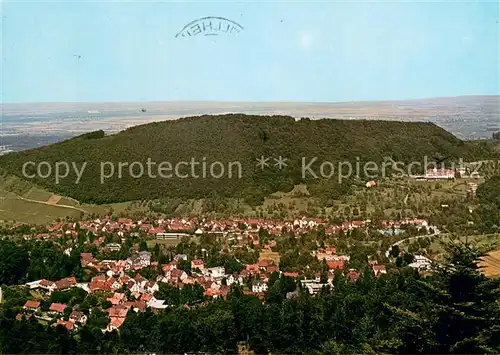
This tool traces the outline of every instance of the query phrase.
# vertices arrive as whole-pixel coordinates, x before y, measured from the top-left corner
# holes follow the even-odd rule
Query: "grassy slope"
[[[11,175],[6,177],[0,177],[0,223],[10,223],[14,222],[44,225],[57,219],[63,219],[67,217],[74,218],[79,218],[82,212],[88,214],[106,215],[112,209],[113,212],[118,214],[125,211],[131,210],[133,203],[129,202],[99,205],[85,204],[81,204],[74,199],[63,197],[56,203],[47,202],[55,195],[49,191],[35,186],[15,176]]]

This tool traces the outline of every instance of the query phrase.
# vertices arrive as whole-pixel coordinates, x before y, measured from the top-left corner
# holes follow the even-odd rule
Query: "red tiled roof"
[[[57,290],[58,289],[63,289],[68,288],[72,286],[76,285],[76,281],[75,277],[68,277],[55,282]]]
[[[93,260],[93,256],[92,253],[81,253],[80,256],[82,260],[86,260],[89,261]]]
[[[23,308],[28,309],[35,309],[39,307],[40,306],[40,302],[38,301],[28,300],[25,304]]]
[[[121,224],[129,223],[133,223],[133,220],[132,219],[124,218],[118,218],[117,222]]]
[[[51,311],[57,312],[59,313],[63,313],[67,306],[68,305],[57,303],[52,303],[49,309]]]
[[[140,312],[144,312],[146,309],[146,302],[142,301],[138,300],[140,301],[135,301],[133,305],[131,306],[135,309],[136,307],[139,311]]]
[[[331,261],[327,262],[328,268],[331,269],[343,269],[345,265],[344,266],[344,261],[340,261],[342,260],[338,261]]]
[[[266,269],[267,272],[271,273],[277,271],[278,271],[278,266],[274,265],[270,265],[272,266],[268,266]]]
[[[259,267],[269,267],[267,266],[271,265],[272,261],[268,259],[263,259],[259,261],[258,264]]]
[[[117,328],[122,327],[120,326],[124,323],[125,319],[124,317],[109,317],[111,318],[110,325],[111,325]]]
[[[108,309],[108,313],[110,318],[116,317],[121,318],[125,318],[128,312],[129,308],[125,306],[117,305],[116,306],[112,306],[112,307]]]
[[[209,288],[203,293],[207,296],[212,297],[221,295],[221,293],[220,291],[216,289]]]
[[[54,282],[44,279],[43,278],[40,282],[40,285],[43,286],[50,286],[55,284]]]
[[[54,326],[62,325],[68,330],[69,330],[73,329],[74,323],[72,320],[66,321],[62,319],[58,319],[56,323],[54,323]]]
[[[360,274],[359,272],[355,271],[350,271],[347,275],[347,276],[350,280],[355,281],[359,278]]]

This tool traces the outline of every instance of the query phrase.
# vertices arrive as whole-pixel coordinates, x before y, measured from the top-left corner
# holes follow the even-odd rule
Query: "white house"
[[[88,318],[83,312],[77,311],[72,311],[69,318],[71,320],[82,325],[85,325],[88,319]]]
[[[151,261],[151,257],[152,255],[150,252],[146,251],[140,251],[139,254],[139,261],[140,265],[145,266],[149,266]]]
[[[25,285],[31,289],[35,289],[39,287],[40,287],[40,285],[42,280],[36,280],[38,281],[34,281],[26,283]]]
[[[227,286],[231,286],[232,284],[237,283],[241,285],[243,284],[243,278],[241,276],[235,277],[235,276],[231,274],[226,278],[226,282]]]
[[[268,288],[267,284],[261,281],[254,281],[252,284],[252,292],[266,292]]]
[[[119,251],[121,249],[121,245],[118,243],[110,243],[106,244],[105,248],[110,251]]]
[[[220,278],[224,277],[225,273],[225,271],[224,267],[211,267],[213,268],[208,268],[203,270],[203,274],[207,276],[210,276],[214,278]]]
[[[316,279],[314,280],[301,280],[302,286],[308,289],[308,292],[312,295],[316,294],[325,286],[329,287],[331,286],[327,283],[318,283],[320,282]]]
[[[415,268],[419,270],[429,270],[431,267],[431,260],[424,256],[420,255],[415,255],[412,263],[407,266],[409,266],[413,268]]]
[[[156,282],[150,281],[152,282],[147,282],[144,286],[144,288],[145,292],[152,293],[152,294],[158,291],[159,291],[159,286],[157,282]]]
[[[157,299],[153,297],[147,304],[150,308],[157,309],[164,309],[168,307],[168,305],[164,304],[165,300],[157,300]]]

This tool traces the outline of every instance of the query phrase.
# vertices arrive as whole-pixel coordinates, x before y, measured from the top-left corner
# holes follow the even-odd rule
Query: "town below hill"
[[[315,349],[321,353],[332,346],[330,338],[337,336],[342,347],[388,349],[386,343],[372,340],[375,333],[393,341],[403,335],[387,324],[404,325],[406,321],[397,319],[398,311],[416,310],[422,292],[416,287],[421,281],[436,282],[446,275],[447,260],[479,260],[482,254],[471,247],[470,241],[490,251],[498,240],[499,234],[471,236],[466,241],[449,233],[441,233],[439,228],[420,218],[353,220],[337,223],[324,218],[300,217],[287,220],[251,218],[212,219],[188,217],[135,220],[131,218],[108,216],[101,218],[53,223],[43,227],[23,225],[2,230],[0,244],[0,340],[11,336],[34,338],[36,342],[2,342],[2,352],[35,352],[47,349],[47,344],[37,340],[46,334],[51,336],[48,345],[67,353],[67,346],[94,351],[119,347],[128,353],[136,352],[139,347],[148,351],[217,351],[266,353],[272,350]],[[375,324],[382,311],[391,320],[369,331],[360,344],[348,335],[335,335],[326,329],[341,329],[335,319],[359,324],[368,317]],[[317,331],[321,341],[314,343],[303,338],[280,343],[272,328],[278,314],[281,334]],[[172,340],[187,333],[193,326],[196,334],[205,334],[204,338],[177,343]],[[488,280],[473,263],[467,266],[480,282],[477,287],[496,279],[490,274]],[[394,351],[404,353],[415,348],[414,344],[404,342],[390,346]],[[499,261],[493,255],[484,260],[493,271]],[[169,336],[159,338],[152,344],[147,341],[156,331]],[[441,294],[448,286],[439,284]],[[482,307],[491,307],[482,300]],[[352,326],[359,332],[361,325]],[[417,310],[425,313],[426,306]]]
[[[80,253],[80,265],[72,265],[80,272],[57,280],[42,279],[26,282],[25,287],[35,296],[25,301],[22,312],[17,315],[18,320],[31,317],[73,330],[85,325],[88,318],[84,306],[88,297],[109,294],[100,308],[109,316],[109,322],[102,331],[118,330],[125,320],[129,311],[144,312],[147,308],[156,311],[178,306],[169,293],[173,289],[193,292],[196,298],[183,304],[188,308],[208,298],[227,298],[232,285],[241,286],[243,293],[264,300],[270,286],[269,281],[277,277],[288,277],[311,295],[315,295],[325,287],[332,287],[336,269],[354,283],[361,275],[359,261],[352,261],[347,250],[338,253],[337,248],[325,246],[325,238],[332,236],[358,239],[354,234],[368,233],[369,227],[383,238],[412,235],[433,236],[434,228],[424,219],[407,219],[400,221],[384,220],[372,225],[370,220],[353,220],[334,226],[324,219],[303,217],[288,221],[253,219],[212,220],[191,218],[177,218],[153,221],[105,218],[71,223],[60,222],[47,227],[47,232],[22,235],[24,239],[60,241],[68,237],[67,248],[61,252],[70,257],[75,256],[76,251],[87,250]],[[311,249],[309,258],[316,261],[305,265],[294,265],[279,256],[286,256],[285,245],[289,238],[300,238],[309,233],[317,234],[316,246]],[[418,271],[430,270],[430,258],[402,253],[394,256],[400,264],[405,263]],[[387,273],[386,266],[379,262],[391,260],[389,256],[374,255],[367,265],[376,277]],[[161,246],[187,243],[197,237],[199,246],[176,254],[177,247],[166,252]],[[56,302],[64,299],[71,301],[74,293],[84,298],[78,303],[71,304]],[[299,296],[298,289],[291,289],[285,296],[291,298]],[[211,238],[217,240],[221,244],[203,243]],[[430,246],[430,237],[421,246]],[[220,250],[214,250],[215,245],[220,245]]]

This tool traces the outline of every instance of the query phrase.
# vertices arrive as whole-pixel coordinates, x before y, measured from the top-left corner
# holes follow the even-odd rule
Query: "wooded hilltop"
[[[298,120],[285,116],[251,116],[240,114],[190,117],[172,121],[157,122],[130,128],[115,135],[106,136],[103,131],[91,132],[63,142],[44,147],[6,155],[0,158],[0,167],[8,173],[23,177],[23,164],[30,161],[35,163],[27,166],[26,173],[36,175],[37,163],[47,162],[54,168],[56,162],[66,162],[80,168],[87,163],[78,184],[74,184],[78,177],[73,168],[69,169],[68,175],[57,183],[52,175],[48,178],[34,177],[31,181],[54,192],[74,198],[82,202],[104,203],[172,197],[185,198],[202,198],[215,194],[219,196],[243,198],[251,204],[258,204],[265,196],[277,191],[289,192],[295,184],[306,183],[312,187],[313,194],[341,195],[348,192],[350,182],[339,184],[337,178],[324,179],[302,174],[303,158],[309,162],[314,158],[318,158],[313,168],[317,175],[322,161],[335,162],[346,161],[351,163],[373,161],[380,164],[388,157],[406,163],[414,161],[422,162],[426,155],[430,160],[437,156],[448,157],[448,161],[484,159],[491,158],[494,153],[486,144],[462,141],[443,129],[430,122],[417,123],[367,120],[338,120],[330,119],[312,120],[305,118]],[[178,162],[188,162],[193,159],[208,166],[213,162],[221,162],[225,169],[225,174],[219,178],[188,177],[152,178],[145,173],[140,179],[132,177],[127,165],[120,178],[117,167],[120,162],[132,163],[139,162],[145,170],[148,159],[157,164],[166,161],[174,165]],[[107,162],[105,173],[110,173],[111,166],[115,169],[113,175],[101,182],[101,166],[102,162]],[[269,158],[267,169],[257,166],[257,159],[263,157]],[[275,164],[280,156],[287,159],[281,171]],[[233,176],[229,176],[229,166],[230,162],[239,162],[240,168],[231,169]],[[181,174],[190,174],[190,167],[185,164]],[[219,172],[220,166],[213,169]],[[135,169],[133,175],[141,169]]]

